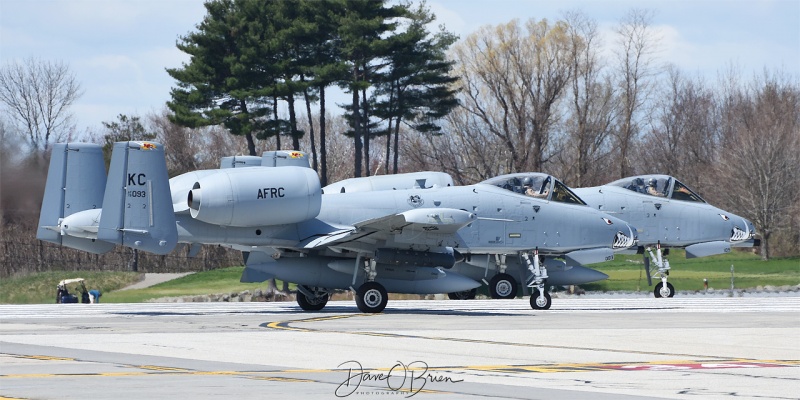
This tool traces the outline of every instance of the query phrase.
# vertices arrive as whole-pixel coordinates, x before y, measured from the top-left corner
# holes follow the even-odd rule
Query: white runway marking
[[[590,313],[631,313],[646,310],[658,310],[675,313],[800,312],[800,296],[794,297],[765,297],[660,299],[640,298],[612,299],[604,298],[554,299],[551,310],[531,310],[528,299],[498,300],[472,300],[464,301],[442,300],[390,300],[385,313],[410,312],[447,312],[493,314]],[[218,303],[200,303],[70,304],[0,305],[0,320],[79,317],[84,318],[101,318],[127,316],[134,317],[149,317],[204,314],[213,315],[235,314],[240,315],[257,315],[267,313],[316,315],[313,313],[304,313],[295,302],[284,302]],[[355,303],[351,301],[331,301],[322,313],[358,313]]]

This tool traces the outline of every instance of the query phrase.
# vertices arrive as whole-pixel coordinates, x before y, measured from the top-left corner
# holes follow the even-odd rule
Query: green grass
[[[761,260],[759,256],[746,252],[735,251],[729,254],[702,258],[686,259],[683,250],[673,250],[668,257],[671,267],[669,282],[678,290],[704,290],[704,279],[708,279],[709,288],[720,290],[731,288],[731,265],[734,269],[734,287],[739,289],[770,285],[779,286],[800,284],[800,258],[773,259],[766,262]],[[608,280],[581,286],[588,291],[616,291],[620,290],[631,291],[649,291],[653,289],[647,285],[647,277],[644,271],[642,255],[618,255],[614,261],[589,266],[610,275]],[[660,281],[654,278],[653,285]]]
[[[144,289],[117,291],[140,280],[141,274],[126,272],[48,272],[4,279],[0,283],[0,304],[55,303],[55,287],[61,279],[80,277],[86,279],[87,289],[100,289],[103,294],[100,302],[124,303],[141,302],[155,298],[240,292],[245,290],[266,289],[268,283],[242,283],[238,282],[244,267],[231,267],[196,273]],[[731,276],[731,265],[734,265],[735,287],[739,289],[770,285],[779,286],[800,284],[800,258],[773,259],[767,262],[761,261],[759,257],[746,252],[737,251],[730,254],[696,259],[686,259],[683,251],[672,251],[669,258],[672,269],[669,280],[678,290],[703,290],[703,278],[708,279],[710,288],[721,290],[730,288]],[[608,280],[581,286],[588,291],[651,291],[642,267],[642,255],[620,255],[614,261],[589,266],[610,275]],[[296,289],[293,283],[289,289]],[[283,284],[279,280],[278,288]]]
[[[238,293],[249,289],[251,293],[258,289],[266,290],[268,283],[239,283],[244,267],[229,267],[192,274],[147,288],[112,292],[103,294],[102,301],[113,303],[129,303],[142,302],[153,298],[188,296],[211,294]],[[282,282],[278,281],[278,288],[282,288]],[[290,284],[290,289],[294,290],[296,285]]]
[[[4,279],[0,280],[0,304],[30,304],[55,303],[56,287],[61,280],[75,278],[84,278],[87,290],[98,289],[103,294],[101,301],[105,300],[106,293],[134,284],[143,278],[142,274],[130,272],[77,271],[52,271]],[[67,287],[73,295],[78,293],[73,290],[77,284],[72,284]]]

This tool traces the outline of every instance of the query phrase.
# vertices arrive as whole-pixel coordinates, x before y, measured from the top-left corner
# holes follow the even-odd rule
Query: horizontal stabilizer
[[[177,231],[163,147],[160,143],[131,141],[129,142],[118,142],[114,144],[109,174],[103,201],[103,211],[98,230],[98,239],[157,254],[167,254],[177,245]]]
[[[721,241],[716,241],[710,242],[696,244],[685,247],[686,253],[686,258],[696,258],[727,253],[731,252],[731,245],[729,242]]]

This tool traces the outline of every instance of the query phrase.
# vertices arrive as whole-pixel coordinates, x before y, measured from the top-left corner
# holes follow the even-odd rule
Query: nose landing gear
[[[651,276],[655,278],[660,278],[661,282],[656,285],[654,289],[654,297],[659,298],[672,298],[675,294],[675,289],[672,284],[668,283],[667,280],[670,268],[668,260],[663,257],[660,243],[657,243],[656,247],[656,251],[655,255],[651,247],[646,248],[650,255],[649,259],[645,258],[645,268],[647,269],[648,277],[648,283],[650,282],[651,272],[650,263],[654,264],[657,269],[656,273]]]
[[[545,283],[548,277],[546,267],[539,262],[538,250],[534,250],[533,259],[525,252],[521,253],[521,256],[528,266],[528,268],[533,274],[529,280],[528,287],[534,288],[530,300],[531,309],[541,309],[545,310],[549,309],[552,303],[551,296],[545,289]]]

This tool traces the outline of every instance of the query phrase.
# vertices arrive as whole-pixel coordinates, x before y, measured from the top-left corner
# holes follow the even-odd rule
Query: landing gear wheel
[[[670,298],[674,296],[675,292],[673,285],[667,282],[665,287],[662,281],[655,286],[654,291],[654,296],[657,298],[661,298],[666,297]]]
[[[472,289],[470,290],[457,292],[449,293],[448,294],[449,299],[454,300],[468,300],[475,299],[477,291],[477,289]]]
[[[539,299],[539,294],[540,292],[538,288],[534,288],[533,292],[530,298],[530,304],[532,309],[536,310],[540,309],[542,310],[546,310],[550,308],[552,303],[551,297],[548,291],[544,291],[544,299],[542,300]]]
[[[302,293],[303,292],[298,291],[296,295],[296,300],[299,306],[305,311],[318,311],[323,309],[326,305],[329,299],[329,293],[322,293],[315,297],[309,297]],[[304,288],[311,293],[316,293],[314,289],[306,286]]]
[[[388,295],[384,287],[378,283],[373,281],[364,283],[357,289],[355,297],[356,303],[360,311],[364,313],[379,313],[383,311],[387,304],[388,300]]]
[[[510,275],[505,273],[501,273],[496,275],[490,280],[489,284],[490,296],[494,299],[512,299],[516,297],[518,289],[518,282]]]

